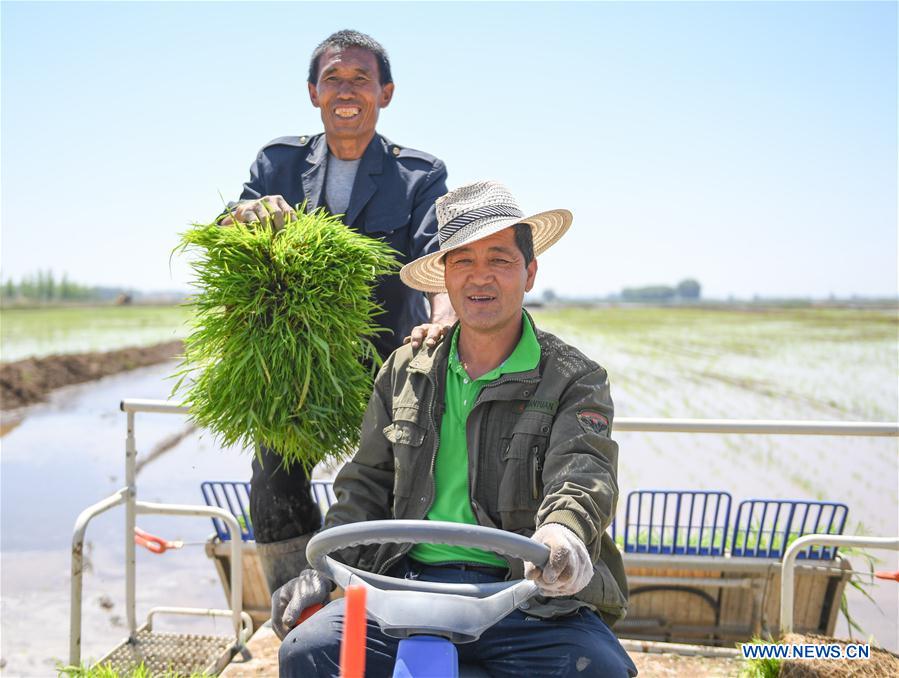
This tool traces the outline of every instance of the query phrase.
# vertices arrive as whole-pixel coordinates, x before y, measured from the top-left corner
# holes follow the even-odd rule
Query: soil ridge
[[[91,381],[125,371],[169,361],[183,353],[183,341],[176,340],[148,346],[130,347],[108,351],[66,354],[60,354],[0,363],[0,410],[5,411],[44,401],[52,390],[65,386]]]

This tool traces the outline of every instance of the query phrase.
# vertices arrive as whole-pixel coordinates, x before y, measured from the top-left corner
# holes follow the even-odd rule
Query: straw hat
[[[426,292],[438,293],[445,291],[443,258],[446,253],[487,237],[516,224],[527,224],[531,226],[534,245],[534,257],[539,256],[560,238],[572,223],[572,213],[564,209],[556,209],[525,217],[517,202],[505,186],[495,181],[482,181],[460,187],[437,199],[435,204],[438,227],[439,251],[421,257],[402,267],[400,274],[402,281],[410,287]]]

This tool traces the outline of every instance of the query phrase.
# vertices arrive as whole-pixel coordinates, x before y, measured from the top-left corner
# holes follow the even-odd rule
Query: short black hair
[[[535,259],[534,250],[532,229],[529,224],[521,223],[512,225],[515,242],[523,257],[525,268]],[[444,265],[448,253],[444,253],[439,259],[440,263]]]
[[[513,225],[515,241],[518,248],[523,256],[525,266],[527,266],[535,259],[532,229],[530,224],[520,223]]]
[[[355,47],[369,51],[375,56],[379,71],[379,79],[382,86],[393,82],[389,59],[386,51],[381,44],[366,34],[353,30],[345,29],[336,32],[329,36],[316,47],[310,60],[308,82],[313,85],[317,85],[318,80],[319,60],[322,54],[331,48],[344,49]]]

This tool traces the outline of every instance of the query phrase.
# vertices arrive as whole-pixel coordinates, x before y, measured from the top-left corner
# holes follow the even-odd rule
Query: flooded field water
[[[5,363],[28,357],[37,357],[58,353],[72,353],[115,349],[131,346],[144,346],[184,338],[188,332],[186,323],[192,314],[186,307],[141,305],[119,306],[100,306],[12,309],[3,309],[0,330],[0,355]]]
[[[617,416],[827,420],[895,420],[898,412],[896,312],[810,310],[758,312],[634,309],[536,311],[537,323],[581,348],[609,370]],[[125,419],[117,406],[122,397],[166,398],[174,362],[56,391],[49,403],[26,409],[21,424],[2,437],[2,572],[2,641],[3,676],[53,676],[55,663],[67,657],[71,529],[79,511],[123,486]],[[847,534],[899,535],[899,467],[896,438],[871,438],[620,433],[614,436],[620,444],[619,473],[622,500],[633,489],[719,489],[731,492],[735,503],[750,497],[835,500],[850,506]],[[153,605],[224,606],[226,602],[212,565],[199,545],[212,530],[207,519],[140,517],[138,524],[152,533],[189,542],[182,550],[159,555],[138,550],[138,619]],[[119,507],[95,520],[87,531],[89,568],[85,575],[83,646],[85,657],[98,658],[125,636],[123,511]],[[138,498],[150,501],[199,503],[202,480],[240,480],[249,478],[249,457],[238,450],[221,450],[206,434],[192,433],[170,451],[145,466],[138,477]],[[853,591],[849,595],[851,614],[881,645],[897,650],[897,584],[879,581],[871,590],[880,610]],[[137,415],[139,459],[166,437],[185,429],[185,418],[169,415]],[[896,553],[878,552],[880,570],[899,569]],[[199,629],[224,631],[228,622],[201,620]],[[174,323],[159,331],[176,332],[182,318],[173,313]],[[842,618],[836,634],[849,635]]]
[[[896,311],[812,310],[729,311],[632,309],[546,311],[534,314],[538,324],[562,337],[599,361],[609,371],[616,416],[634,417],[863,421],[895,421],[899,412],[899,352]],[[636,489],[689,489],[729,491],[735,506],[744,499],[759,498],[829,500],[849,505],[846,533],[879,536],[899,536],[899,442],[896,438],[628,433],[612,433],[619,443],[620,516],[627,493]],[[899,588],[892,582],[881,581],[869,589],[880,610],[853,589],[848,591],[850,613],[878,643],[895,651],[899,648]],[[877,550],[877,570],[899,570],[899,553]],[[836,634],[846,638],[850,632],[841,616]],[[863,558],[854,558],[855,566],[864,569]]]

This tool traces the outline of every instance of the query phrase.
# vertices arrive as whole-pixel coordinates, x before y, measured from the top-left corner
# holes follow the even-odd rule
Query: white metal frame
[[[127,415],[126,462],[126,487],[84,510],[77,519],[73,535],[72,562],[70,638],[70,664],[80,663],[83,553],[84,535],[88,524],[93,517],[121,504],[125,504],[126,588],[126,606],[130,638],[134,637],[137,631],[135,607],[135,547],[133,536],[136,515],[149,513],[216,517],[224,521],[231,535],[231,611],[194,608],[152,608],[148,623],[156,612],[221,616],[225,614],[232,617],[237,646],[245,641],[246,630],[242,628],[242,573],[240,528],[235,518],[227,511],[214,507],[141,502],[136,500],[135,463],[137,454],[134,431],[135,413],[189,414],[189,408],[172,401],[141,399],[122,400],[121,408]],[[620,432],[657,432],[680,433],[852,436],[899,437],[899,422],[849,422],[766,420],[622,418],[615,419],[615,431]],[[827,535],[811,535],[799,539],[788,548],[783,560],[783,583],[781,603],[781,619],[783,628],[792,628],[792,606],[784,603],[787,592],[791,603],[795,556],[802,547],[814,543],[824,545],[854,544],[899,549],[899,539],[881,539]],[[728,567],[733,559],[713,558],[715,566]],[[693,570],[699,563],[690,558],[689,565]],[[759,565],[766,568],[778,565],[766,562]],[[672,567],[677,567],[676,561],[671,561]]]
[[[207,616],[231,616],[235,637],[235,648],[245,643],[252,629],[252,623],[242,608],[242,567],[241,530],[236,518],[222,508],[196,505],[164,504],[138,501],[135,481],[137,452],[135,434],[135,414],[139,412],[170,413],[187,413],[187,408],[166,401],[124,400],[120,405],[127,417],[126,456],[126,486],[106,498],[84,510],[77,518],[73,532],[72,554],[69,664],[77,666],[81,662],[81,650],[83,573],[83,547],[87,526],[93,518],[121,504],[125,504],[126,608],[126,613],[130,639],[135,639],[138,630],[136,616],[136,559],[134,535],[137,514],[151,514],[217,517],[227,525],[231,538],[231,609],[189,608],[155,607],[149,611],[147,623],[150,628],[153,615],[162,613]]]
[[[842,422],[820,421],[708,419],[675,419],[615,417],[614,428],[616,432],[665,432],[731,434],[745,433],[779,435],[805,435],[899,437],[899,422]],[[127,412],[148,412],[189,414],[189,408],[170,401],[143,399],[127,399],[122,402],[122,409]]]
[[[794,570],[799,552],[812,545],[825,546],[855,546],[867,548],[885,549],[899,551],[899,537],[875,537],[821,534],[813,534],[801,537],[789,545],[784,554],[782,562],[780,608],[781,632],[784,635],[792,632],[793,622],[794,592]]]
[[[772,420],[698,419],[679,419],[633,418],[622,417],[614,419],[614,428],[616,432],[671,432],[694,433],[736,434],[791,435],[860,436],[885,437],[899,437],[899,422],[851,422]]]

